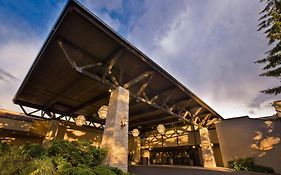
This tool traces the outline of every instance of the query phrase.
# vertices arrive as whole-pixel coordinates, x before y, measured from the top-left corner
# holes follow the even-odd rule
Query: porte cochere
[[[221,120],[221,116],[206,104],[198,97],[134,46],[119,35],[97,17],[76,1],[70,0],[59,17],[17,93],[13,101],[20,106],[26,115],[47,120],[48,121],[47,134],[44,138],[43,144],[48,144],[50,140],[61,137],[63,127],[65,133],[72,129],[78,130],[76,125],[65,125],[70,122],[82,125],[79,130],[94,133],[92,138],[96,137],[97,146],[107,147],[109,152],[105,163],[127,171],[128,164],[141,164],[145,165],[154,164],[179,165],[213,167],[222,165],[220,150],[215,127],[215,122]]]

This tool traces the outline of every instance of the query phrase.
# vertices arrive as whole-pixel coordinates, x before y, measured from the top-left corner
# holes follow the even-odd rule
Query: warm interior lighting
[[[86,120],[84,116],[82,115],[80,115],[76,117],[75,122],[77,126],[81,126],[85,124]]]
[[[138,129],[134,129],[132,130],[132,134],[134,137],[138,137],[140,133]]]
[[[103,106],[102,105],[98,111],[98,114],[101,119],[106,119],[107,116],[108,106],[104,105]]]
[[[161,134],[163,134],[161,135],[165,134],[165,126],[163,124],[159,124],[157,127],[157,131]]]

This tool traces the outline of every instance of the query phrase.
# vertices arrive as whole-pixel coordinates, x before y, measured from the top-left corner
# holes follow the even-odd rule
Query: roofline
[[[98,22],[104,26],[108,31],[112,33],[114,37],[116,37],[123,42],[123,44],[127,45],[132,48],[135,52],[144,58],[138,57],[138,58],[142,60],[151,66],[153,66],[156,70],[157,71],[166,78],[170,80],[176,86],[182,90],[190,96],[198,103],[203,107],[204,107],[209,110],[212,114],[220,118],[220,120],[224,118],[221,116],[214,110],[203,101],[196,95],[185,86],[176,79],[151,59],[127,40],[119,34],[112,28],[104,22],[98,17],[86,8],[86,7],[76,0],[68,0],[64,8],[56,21],[54,26],[48,36],[40,50],[27,74],[13,99],[13,102],[16,103],[16,98],[18,94],[19,94],[29,78],[32,71],[38,62],[40,57],[45,49],[47,45],[50,41],[55,33],[61,22],[63,20],[69,9],[69,8],[72,4],[77,6],[82,9]],[[104,32],[105,32],[103,28],[102,30]]]
[[[16,98],[21,91],[22,91],[22,89],[25,85],[30,76],[31,73],[37,64],[39,60],[39,59],[43,52],[46,48],[47,45],[51,40],[57,29],[67,12],[69,8],[69,7],[73,1],[74,0],[68,0],[63,9],[56,20],[56,21],[48,35],[45,41],[40,49],[40,50],[32,64],[23,81],[15,95],[12,100],[15,104],[16,102]]]
[[[228,118],[223,119],[223,121],[236,120],[243,119],[258,120],[276,120],[277,118],[273,116],[267,116],[255,118],[252,118],[246,115],[247,116],[240,116],[236,117]]]

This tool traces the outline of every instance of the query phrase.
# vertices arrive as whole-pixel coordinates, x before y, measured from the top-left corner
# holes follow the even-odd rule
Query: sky
[[[267,116],[276,113],[271,105],[274,100],[280,100],[280,95],[275,96],[262,94],[259,91],[281,84],[278,80],[258,76],[262,71],[262,65],[253,63],[264,56],[269,47],[263,32],[257,30],[258,20],[260,16],[260,12],[265,5],[257,0],[125,0],[79,0],[83,5],[112,27],[116,31],[148,56],[198,96],[223,117],[228,118],[248,115],[253,118]],[[20,111],[19,107],[12,103],[12,99],[27,73],[60,13],[67,1],[63,0],[0,0],[0,108]]]

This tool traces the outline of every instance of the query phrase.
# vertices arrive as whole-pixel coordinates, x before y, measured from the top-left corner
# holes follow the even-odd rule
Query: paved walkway
[[[263,173],[248,172],[244,171],[238,172],[231,169],[219,167],[217,168],[208,168],[189,166],[185,166],[165,165],[131,165],[133,166],[129,166],[129,172],[133,173],[137,175],[229,175],[269,175],[271,174]]]

